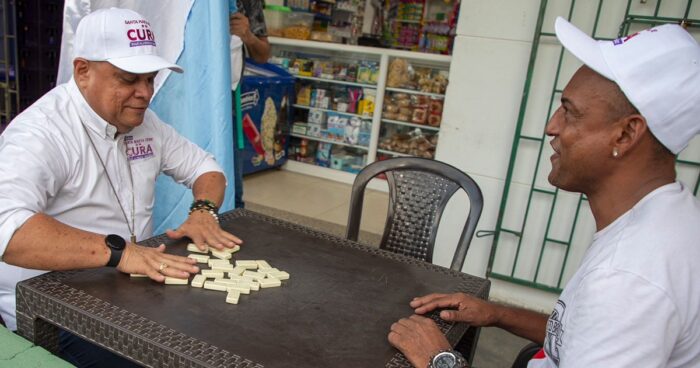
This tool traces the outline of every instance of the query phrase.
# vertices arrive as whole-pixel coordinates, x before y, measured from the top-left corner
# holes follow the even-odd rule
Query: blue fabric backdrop
[[[230,67],[228,12],[228,1],[195,0],[185,27],[184,50],[176,63],[186,69],[184,74],[172,73],[153,100],[151,106],[161,119],[174,127],[183,135],[214,155],[224,170],[228,183],[224,202],[221,208],[222,212],[234,208],[234,164]],[[167,229],[177,228],[187,217],[187,212],[193,198],[190,190],[176,183],[167,176],[161,175],[156,182],[156,196],[154,212],[154,235],[162,233]]]

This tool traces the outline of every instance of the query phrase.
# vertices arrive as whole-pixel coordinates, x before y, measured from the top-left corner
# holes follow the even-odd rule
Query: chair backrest
[[[431,262],[438,228],[442,214],[449,200],[458,189],[463,189],[468,195],[470,203],[470,210],[451,264],[450,269],[461,271],[467,252],[483,207],[483,197],[480,189],[473,179],[455,167],[439,161],[420,158],[395,158],[376,162],[367,166],[357,175],[352,188],[346,238],[352,240],[358,239],[365,188],[370,180],[381,173],[386,175],[389,188],[389,205],[384,233],[379,248]]]

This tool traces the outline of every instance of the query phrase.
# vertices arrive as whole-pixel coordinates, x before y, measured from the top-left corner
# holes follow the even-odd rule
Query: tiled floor
[[[272,170],[247,176],[244,180],[244,200],[248,209],[290,221],[317,228],[343,237],[348,214],[348,207],[351,190],[350,185],[281,170]],[[473,365],[476,368],[492,368],[509,367],[520,349],[527,344],[527,341],[496,328],[486,328],[482,330]],[[388,203],[388,193],[374,190],[366,190],[361,227],[360,241],[372,245],[377,245],[381,239]]]

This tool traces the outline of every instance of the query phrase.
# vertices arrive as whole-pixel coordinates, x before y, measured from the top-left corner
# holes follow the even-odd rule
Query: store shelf
[[[377,149],[377,152],[398,157],[416,157],[413,155],[402,153],[396,152],[382,149]]]
[[[294,75],[294,77],[298,79],[315,81],[320,82],[324,82],[336,84],[353,86],[357,87],[366,88],[377,89],[377,85],[359,83],[330,79]]]
[[[390,123],[391,124],[400,125],[418,128],[423,130],[434,131],[439,131],[441,127],[435,127],[427,125],[418,124],[402,121],[387,119],[382,119],[382,122]]]
[[[306,40],[289,39],[278,37],[269,37],[268,39],[271,45],[286,46],[298,51],[302,49],[324,50],[337,51],[343,53],[355,53],[379,56],[386,55],[390,57],[399,57],[414,60],[432,62],[442,65],[449,65],[451,61],[452,57],[448,55],[433,54],[381,48],[374,47],[350,45]]]
[[[369,148],[365,146],[358,145],[354,145],[346,143],[318,137],[311,136],[293,133],[290,133],[290,136],[298,138],[303,138],[315,141],[323,142],[342,146],[354,148],[367,151]]]
[[[424,92],[415,90],[398,88],[388,87],[387,86],[386,90],[392,92],[407,93],[405,94],[423,95],[428,96],[434,98],[444,99],[445,98],[445,94],[440,94]]]
[[[337,114],[350,116],[357,117],[364,120],[372,120],[372,116],[365,116],[357,114],[338,111],[336,110],[326,109],[308,106],[304,105],[294,104],[293,107],[308,110],[315,109],[313,110],[318,110],[326,112],[337,113]]]
[[[417,24],[421,24],[421,21],[419,20],[400,19],[392,19],[393,21],[402,23]]]
[[[303,174],[352,185],[354,182],[356,174],[343,171],[292,160],[287,160],[281,169],[293,172]],[[367,188],[384,192],[388,192],[388,186],[385,179],[372,178],[367,187]]]

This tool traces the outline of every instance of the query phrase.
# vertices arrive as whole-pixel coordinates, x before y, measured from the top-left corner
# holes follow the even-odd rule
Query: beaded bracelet
[[[213,202],[206,200],[197,200],[192,203],[188,215],[190,215],[196,211],[203,211],[208,213],[219,223],[218,211],[218,207]]]

